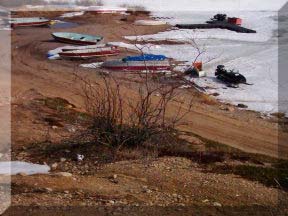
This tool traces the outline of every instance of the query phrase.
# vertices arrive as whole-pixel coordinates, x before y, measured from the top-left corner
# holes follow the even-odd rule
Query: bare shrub
[[[125,95],[124,87],[116,80],[112,77],[105,76],[101,76],[101,81],[96,83],[76,75],[81,81],[82,85],[81,92],[85,105],[87,111],[92,118],[89,130],[85,136],[90,136],[94,142],[113,147],[119,149],[124,146],[135,147],[149,141],[155,137],[164,137],[174,136],[176,128],[181,123],[183,118],[191,108],[191,104],[185,105],[183,101],[176,102],[175,97],[179,98],[179,94],[176,90],[179,86],[156,83],[152,81],[148,75],[139,76],[140,81],[137,88],[136,92],[133,91],[129,96]],[[169,109],[172,103],[177,103],[176,109],[173,109],[173,115]]]

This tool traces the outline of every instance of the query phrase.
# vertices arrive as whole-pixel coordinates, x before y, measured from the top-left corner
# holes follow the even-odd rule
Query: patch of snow
[[[138,46],[139,47],[143,47],[141,45],[135,44],[137,45],[133,44],[130,44],[122,42],[109,42],[106,44],[113,46],[115,46],[128,49],[135,50],[139,50]]]
[[[50,167],[46,165],[33,164],[31,163],[16,161],[12,161],[10,162],[0,162],[0,174],[9,175],[15,175],[20,173],[24,173],[28,175],[39,174],[45,174],[49,173],[50,169]]]
[[[183,85],[178,88],[182,89],[188,89],[192,87],[191,85]]]
[[[81,63],[80,67],[91,68],[100,68],[103,63],[104,62],[96,62],[96,63],[82,64]]]
[[[42,5],[25,5],[26,8],[31,9],[42,9],[45,7]]]
[[[94,11],[98,13],[123,13],[127,11],[127,8],[122,7],[118,7],[114,6],[114,7],[109,6],[111,7],[103,6],[89,6],[85,9],[88,11]]]
[[[77,16],[81,16],[84,15],[85,11],[81,11],[79,12],[73,12],[65,13],[59,17],[63,18],[68,18]]]
[[[154,25],[166,25],[167,23],[168,22],[157,20],[138,20],[133,23],[136,25],[142,25],[146,26],[149,25],[147,26],[151,25],[153,26]]]

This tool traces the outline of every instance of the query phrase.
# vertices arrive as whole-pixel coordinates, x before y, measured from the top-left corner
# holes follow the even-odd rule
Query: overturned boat
[[[171,66],[169,61],[165,56],[161,55],[150,55],[144,54],[146,55],[134,56],[129,56],[120,60],[113,60],[104,62],[101,67],[112,70],[134,71],[155,71],[170,70]]]
[[[80,49],[64,51],[59,53],[59,55],[61,58],[78,59],[83,59],[99,57],[108,56],[118,55],[120,52],[120,51],[117,47],[113,46],[109,46],[111,47],[103,47],[84,49]]]
[[[31,17],[29,18],[12,18],[8,21],[10,24],[12,28],[19,27],[26,27],[41,26],[45,26],[50,24],[51,22],[51,20],[41,17]]]
[[[66,43],[81,45],[94,45],[101,41],[104,38],[101,36],[97,36],[82,34],[66,32],[55,32],[57,33],[52,33],[53,38],[58,41]]]

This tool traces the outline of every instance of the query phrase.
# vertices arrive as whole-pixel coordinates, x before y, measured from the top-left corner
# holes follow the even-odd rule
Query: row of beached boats
[[[116,46],[111,45],[107,44],[100,44],[103,40],[102,36],[95,35],[91,35],[68,32],[56,32],[52,33],[52,37],[56,40],[63,43],[73,44],[79,46],[69,47],[63,48],[58,54],[60,58],[65,59],[89,59],[101,57],[115,56],[121,53],[120,49]],[[105,61],[102,65],[102,67],[111,70],[134,71],[141,71],[146,70],[153,71],[166,70],[170,70],[170,64],[169,59],[162,55],[143,54],[138,56],[128,56],[124,58],[115,60],[111,60]],[[52,21],[43,17],[30,17],[28,18],[13,18],[9,19],[9,23],[13,28],[18,27],[24,27],[29,26],[33,27],[40,26],[50,25]]]
[[[120,50],[117,46],[106,44],[98,44],[103,40],[103,36],[94,36],[90,35],[67,32],[57,32],[52,34],[53,38],[58,41],[61,42],[78,45],[82,46],[69,47],[63,48],[58,54],[60,58],[67,59],[88,59],[100,57],[114,56],[120,54]],[[104,62],[101,67],[111,70],[134,71],[142,71],[146,70],[153,71],[166,70],[170,70],[171,68],[169,60],[166,56],[162,55],[143,54],[138,56],[128,56],[124,58],[116,60],[109,60]]]
[[[7,22],[12,25],[10,26],[13,28],[17,27],[34,26],[42,26],[49,25],[54,22],[53,21],[49,19],[42,17],[23,17],[21,18],[13,18],[7,19]],[[60,17],[67,17],[80,15],[83,15],[87,10],[91,13],[100,14],[105,14],[109,13],[110,14],[119,13],[123,13],[127,12],[127,8],[117,7],[109,7],[95,6],[91,6],[87,8],[83,8],[83,11],[79,12],[71,12],[64,14],[65,15]],[[31,6],[31,9],[33,9],[33,6]],[[35,7],[39,8],[39,5]]]

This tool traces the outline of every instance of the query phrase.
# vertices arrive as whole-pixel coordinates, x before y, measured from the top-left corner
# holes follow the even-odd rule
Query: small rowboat
[[[95,36],[82,34],[65,32],[55,32],[57,33],[52,33],[52,37],[53,36],[55,40],[66,43],[82,45],[94,45],[96,44],[104,38],[100,36]]]
[[[105,56],[109,56],[118,55],[120,52],[118,48],[116,47],[101,47],[103,48],[85,49],[73,50],[61,52],[60,51],[59,56],[63,58],[76,59],[83,59],[99,57]]]
[[[13,18],[9,20],[9,24],[10,23],[12,28],[19,27],[38,26],[42,26],[49,25],[51,21],[51,20],[41,17],[31,17],[29,18]]]
[[[117,60],[113,60],[111,61],[107,61],[102,64],[102,67],[107,69],[114,70],[133,71],[153,71],[170,70],[171,68],[170,64],[168,60],[158,61],[131,61]]]

